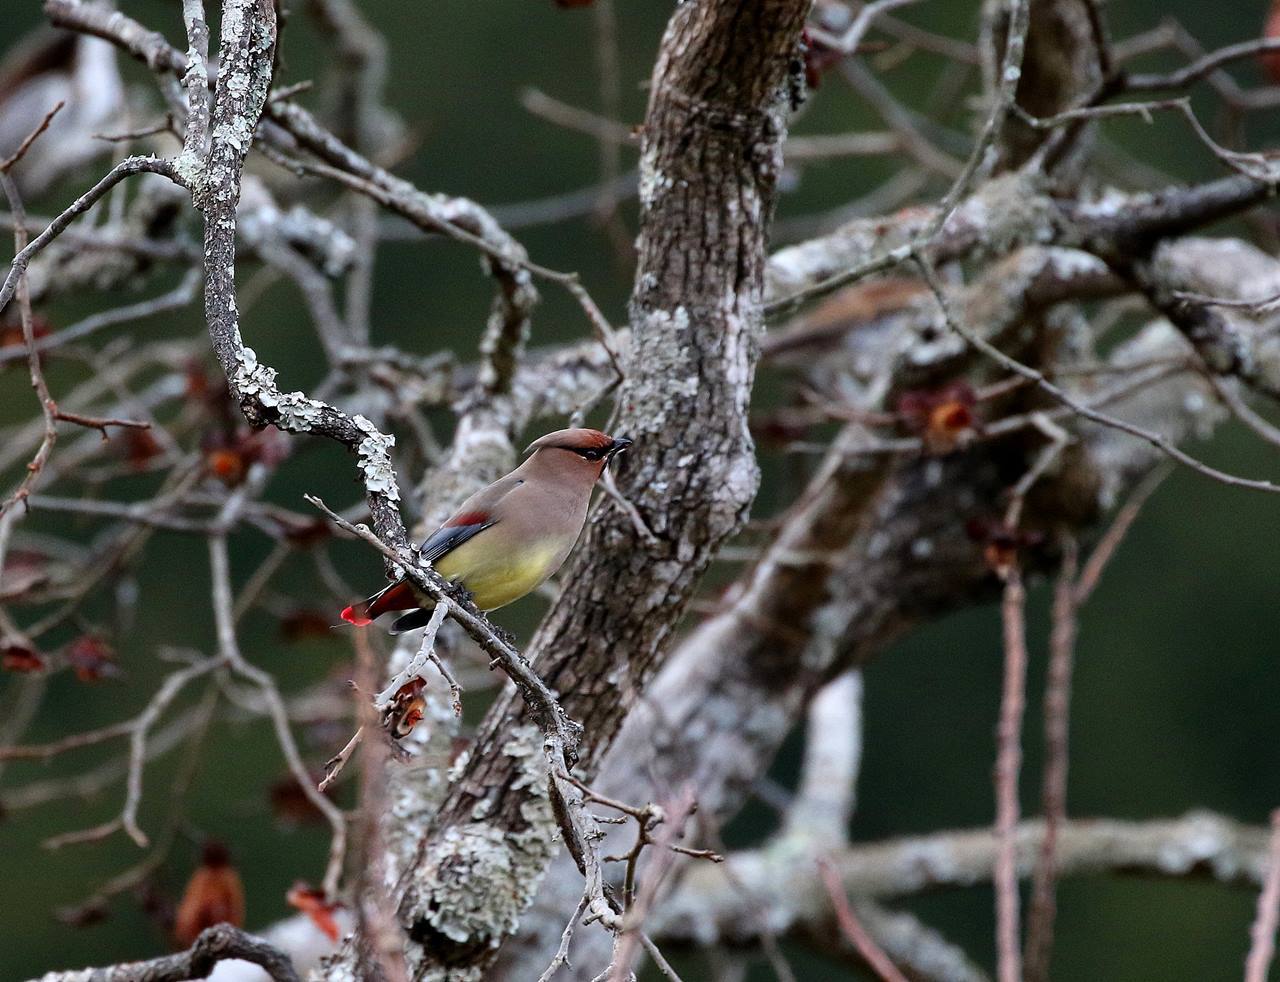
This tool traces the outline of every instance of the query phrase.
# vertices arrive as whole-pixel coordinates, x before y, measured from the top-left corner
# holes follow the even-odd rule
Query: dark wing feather
[[[496,520],[485,517],[483,520],[470,522],[466,524],[451,524],[443,526],[426,539],[420,549],[420,555],[423,560],[433,562],[457,548],[483,530],[495,524]]]
[[[421,608],[403,615],[396,619],[391,626],[389,633],[393,635],[401,634],[427,625],[434,611],[433,608]]]
[[[424,541],[419,553],[423,559],[434,562],[498,521],[495,511],[498,504],[507,494],[525,482],[513,474],[500,479],[487,487],[477,492],[463,502],[456,514]]]

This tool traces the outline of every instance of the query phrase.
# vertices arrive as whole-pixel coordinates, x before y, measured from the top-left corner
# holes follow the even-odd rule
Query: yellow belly
[[[543,548],[522,550],[519,555],[511,555],[509,551],[498,550],[478,537],[463,544],[435,563],[436,570],[447,579],[459,583],[472,593],[477,607],[483,610],[492,610],[509,604],[529,593],[549,577],[563,560],[562,550],[554,543]]]

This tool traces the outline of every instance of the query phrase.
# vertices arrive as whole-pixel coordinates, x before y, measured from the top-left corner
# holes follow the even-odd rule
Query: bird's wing
[[[424,541],[419,551],[422,559],[434,562],[451,552],[483,530],[495,524],[498,520],[495,510],[499,502],[514,489],[524,483],[521,479],[508,476],[483,489],[470,497],[463,503],[458,512]]]
[[[420,556],[423,560],[434,562],[464,543],[481,531],[496,523],[485,512],[459,513],[458,519],[465,520],[457,524],[448,524],[443,526],[426,539],[420,549]]]

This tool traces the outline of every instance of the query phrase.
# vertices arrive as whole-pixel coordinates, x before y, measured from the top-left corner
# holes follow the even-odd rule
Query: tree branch
[[[275,982],[300,982],[288,955],[262,940],[224,923],[205,929],[187,951],[142,962],[122,963],[103,968],[46,973],[37,982],[183,982],[187,979],[205,979],[219,962],[234,959],[244,960],[260,966]]]
[[[763,280],[765,227],[772,209],[784,126],[786,77],[808,3],[797,0],[759,4],[748,14],[726,0],[684,4],[671,19],[655,72],[642,155],[642,239],[632,310],[631,350],[618,404],[625,407],[610,427],[637,440],[634,456],[617,481],[660,543],[646,550],[625,510],[613,506],[599,512],[565,578],[568,586],[530,646],[541,676],[562,695],[564,710],[585,724],[583,756],[589,766],[609,744],[627,709],[659,664],[665,643],[699,576],[721,541],[740,526],[756,486],[756,472],[745,422]],[[523,710],[517,698],[503,696],[482,725],[473,754],[426,840],[423,862],[403,911],[416,933],[431,936],[429,962],[483,961],[529,900],[552,851],[528,841],[544,832],[523,814],[531,805],[517,744]],[[454,881],[472,879],[499,855],[494,838],[517,836],[522,851],[505,850],[519,884],[515,911],[503,907],[464,926],[451,919],[458,885],[435,878],[444,869]]]

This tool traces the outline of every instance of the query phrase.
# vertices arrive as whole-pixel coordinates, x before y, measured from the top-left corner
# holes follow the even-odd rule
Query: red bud
[[[211,451],[206,455],[205,462],[210,473],[228,486],[236,486],[242,482],[247,472],[248,462],[238,450],[227,448],[220,448]]]
[[[144,471],[152,459],[160,455],[163,449],[160,443],[149,429],[128,428],[124,430],[123,443],[124,454],[129,465],[135,471]]]
[[[285,895],[289,904],[307,915],[317,927],[332,941],[338,941],[341,933],[338,925],[333,915],[342,905],[328,902],[323,891],[314,888],[299,880]]]
[[[205,846],[201,864],[194,872],[187,885],[177,910],[174,927],[174,940],[181,947],[189,947],[203,930],[220,923],[228,923],[236,927],[242,927],[245,920],[245,907],[243,889],[239,875],[231,865],[228,850],[220,843],[211,840]]]
[[[407,682],[396,692],[388,706],[383,712],[383,725],[394,738],[401,739],[408,735],[423,718],[425,709],[425,700],[422,693],[426,683],[422,678],[415,678]]]
[[[897,400],[897,412],[907,427],[921,436],[926,452],[939,455],[949,453],[970,441],[977,431],[978,423],[973,408],[976,403],[976,394],[965,381],[958,381],[936,390],[913,390],[902,393]]]
[[[9,671],[20,673],[29,673],[43,671],[46,666],[43,658],[34,648],[22,644],[10,642],[0,646],[0,668]]]
[[[1040,544],[1045,536],[1039,531],[1007,527],[1002,519],[974,517],[968,520],[965,527],[969,538],[983,546],[983,558],[987,565],[1000,576],[1005,576],[1016,563],[1020,552]]]
[[[86,634],[77,638],[68,645],[64,655],[69,666],[73,669],[78,680],[82,682],[95,682],[104,678],[118,676],[121,672],[116,664],[114,651],[100,635]]]

